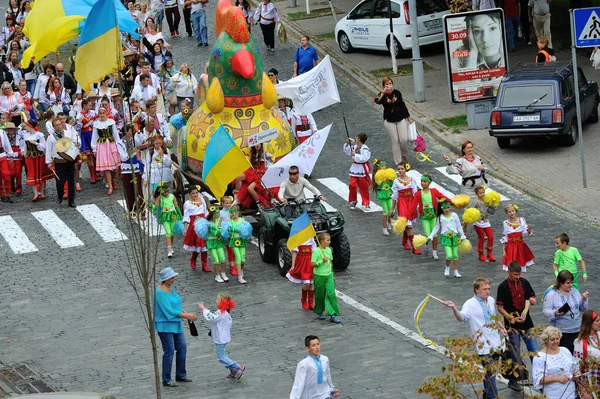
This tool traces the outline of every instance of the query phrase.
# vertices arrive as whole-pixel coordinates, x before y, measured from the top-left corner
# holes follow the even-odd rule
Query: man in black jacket
[[[0,63],[0,85],[5,82],[13,83],[13,76],[10,71],[6,64],[2,63]]]
[[[62,85],[65,89],[71,98],[75,93],[77,89],[77,84],[73,78],[69,74],[65,73],[64,65],[61,63],[56,63],[56,73]]]

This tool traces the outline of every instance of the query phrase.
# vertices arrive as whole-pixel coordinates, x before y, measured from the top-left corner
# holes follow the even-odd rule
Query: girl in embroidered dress
[[[292,130],[296,139],[298,144],[301,144],[309,138],[310,136],[318,131],[316,123],[313,118],[311,113],[305,114],[301,114],[295,107],[291,111],[291,122]]]
[[[120,139],[114,121],[108,118],[106,109],[100,108],[98,112],[98,118],[94,121],[91,145],[93,151],[96,159],[96,170],[104,173],[104,177],[108,187],[107,195],[111,195],[113,191],[113,178],[112,173],[117,170],[121,162],[119,153],[116,144]]]
[[[111,99],[106,97],[102,98],[101,103],[101,107],[106,109],[109,118],[115,121],[117,131],[121,131],[123,127],[124,123],[122,118],[117,109],[113,107],[113,103],[114,104],[119,102],[112,100],[112,98],[118,99],[119,93],[118,89],[111,89],[113,90],[111,94]]]
[[[183,218],[175,196],[170,191],[169,183],[161,183],[157,188],[154,194],[154,198],[155,200],[153,208],[154,212],[157,216],[158,221],[161,222],[165,231],[165,237],[167,248],[167,255],[170,259],[173,255],[173,251],[172,247],[175,224]]]
[[[595,311],[587,309],[582,316],[581,328],[578,337],[574,343],[574,350],[573,354],[576,359],[583,363],[582,372],[588,374],[589,381],[595,381],[595,391],[598,391],[598,384],[600,384],[600,366],[597,361],[600,361],[600,340],[598,332],[600,329],[600,319],[599,314]]]
[[[444,275],[449,277],[451,262],[454,266],[454,277],[459,278],[463,277],[459,274],[458,251],[458,247],[461,240],[466,239],[460,220],[457,214],[451,211],[451,202],[441,198],[438,202],[437,217],[437,222],[432,232],[428,237],[428,244],[439,232],[441,237],[441,243],[444,249],[446,258],[446,263]]]
[[[46,141],[44,137],[43,133],[39,132],[38,126],[36,121],[31,121],[22,128],[25,130],[22,143],[22,151],[25,155],[25,162],[27,173],[27,184],[32,186],[34,194],[32,201],[35,202],[46,198],[44,192],[46,184],[45,181],[54,178],[54,175],[45,162]]]
[[[81,110],[77,115],[75,128],[79,131],[81,139],[81,145],[80,150],[82,155],[86,156],[86,160],[91,178],[91,184],[96,184],[96,176],[95,159],[92,150],[91,141],[92,143],[93,126],[96,115],[92,108],[93,107],[92,102],[88,99],[83,99],[81,105]]]
[[[451,200],[435,188],[430,188],[432,181],[431,176],[427,174],[423,174],[421,177],[421,187],[423,188],[416,193],[410,207],[415,210],[418,209],[418,213],[420,217],[423,230],[425,237],[429,236],[435,228],[436,220],[436,211],[438,207],[438,201],[443,199],[451,203]],[[437,251],[438,247],[438,237],[434,236],[432,242],[432,256],[435,261],[439,259]],[[425,254],[427,254],[429,249],[429,243],[424,248]]]
[[[205,241],[198,236],[194,228],[195,221],[199,218],[205,218],[208,211],[205,199],[200,194],[200,186],[190,185],[188,191],[191,198],[184,203],[183,212],[184,231],[185,231],[183,246],[184,250],[192,253],[190,260],[191,269],[196,271],[198,254],[201,253],[202,271],[210,273],[211,271],[208,265],[208,255]]]
[[[502,262],[503,266],[503,270],[507,270],[508,264],[513,261],[517,261],[521,264],[522,272],[527,272],[527,267],[534,264],[533,259],[536,258],[522,238],[532,235],[532,228],[528,225],[523,217],[517,217],[518,206],[512,204],[508,204],[503,208],[508,217],[503,223],[503,232],[501,240],[503,247],[503,257]]]
[[[484,202],[485,192],[485,186],[479,186],[474,189],[476,200],[471,202],[471,206],[479,210],[481,215],[481,219],[474,223],[474,229],[478,236],[478,246],[477,251],[479,255],[479,260],[485,262],[494,262],[497,260],[493,255],[493,247],[494,239],[493,232],[490,222],[489,224],[490,207]],[[484,254],[484,241],[487,236],[487,258]]]
[[[385,236],[389,236],[392,230],[391,217],[393,213],[393,201],[392,197],[393,193],[392,187],[393,183],[396,178],[396,172],[391,168],[387,168],[386,160],[375,159],[374,162],[373,174],[371,179],[372,183],[372,190],[376,195],[382,209],[382,224],[383,228],[382,233]]]
[[[397,210],[398,217],[405,217],[407,221],[406,229],[404,230],[402,242],[405,250],[412,250],[413,254],[420,255],[421,251],[414,247],[413,240],[412,221],[416,219],[417,214],[415,208],[411,208],[411,205],[414,198],[414,194],[418,191],[418,186],[415,179],[412,178],[406,174],[409,168],[409,164],[399,163],[397,166],[398,178],[394,180],[392,187],[393,194],[392,196],[393,202],[392,209]]]
[[[314,310],[314,284],[313,286],[314,271],[311,265],[312,252],[317,246],[315,240],[312,238],[293,250],[292,251],[292,266],[286,275],[289,281],[296,284],[303,284],[302,289],[301,305],[304,310]]]

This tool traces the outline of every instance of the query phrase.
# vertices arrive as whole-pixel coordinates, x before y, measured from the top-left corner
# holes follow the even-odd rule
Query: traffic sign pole
[[[579,144],[581,164],[583,183],[583,188],[587,188],[586,167],[585,169],[584,150],[582,128],[582,124],[580,100],[579,80],[577,63],[576,52],[576,33],[574,15],[573,9],[569,9],[572,41],[572,59],[575,87],[576,110],[577,120],[577,124]]]

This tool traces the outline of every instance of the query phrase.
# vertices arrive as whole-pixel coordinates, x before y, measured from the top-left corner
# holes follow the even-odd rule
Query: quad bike
[[[351,254],[349,241],[343,230],[345,220],[343,214],[338,211],[327,212],[319,198],[298,201],[291,199],[285,204],[259,204],[259,211],[262,221],[258,234],[258,242],[259,252],[262,260],[269,263],[275,261],[278,266],[281,275],[285,276],[292,265],[292,254],[287,247],[287,243],[293,219],[299,216],[306,211],[317,233],[326,232],[331,235],[331,246],[333,253],[333,269],[338,270],[345,270],[350,264]],[[292,219],[286,218],[285,208],[288,204],[295,207]]]

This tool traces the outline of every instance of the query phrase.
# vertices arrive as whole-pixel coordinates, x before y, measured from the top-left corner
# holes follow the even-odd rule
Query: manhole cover
[[[57,392],[53,388],[44,381],[40,375],[35,372],[25,364],[19,364],[17,366],[0,370],[0,386],[5,385],[9,387],[14,392],[20,394],[40,393],[51,392]]]
[[[97,354],[113,356],[125,355],[129,355],[133,353],[138,350],[138,347],[130,345],[116,345],[114,346],[109,346],[93,351]]]

